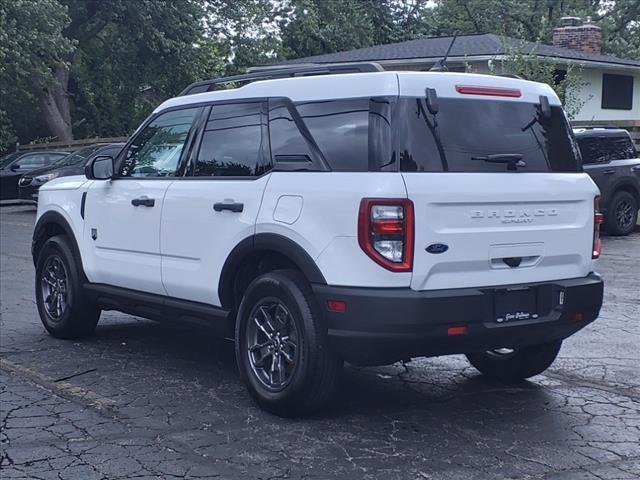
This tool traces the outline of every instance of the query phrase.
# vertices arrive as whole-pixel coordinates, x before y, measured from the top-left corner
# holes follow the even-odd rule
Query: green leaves
[[[127,135],[163,100],[177,93],[193,80],[243,72],[248,67],[284,59],[329,53],[428,36],[474,33],[496,33],[535,42],[550,43],[552,32],[562,16],[590,17],[602,28],[605,53],[631,58],[640,58],[640,2],[634,0],[380,0],[0,0],[0,151],[16,138],[23,142],[50,135],[60,138]],[[571,95],[579,81],[571,67],[559,82],[555,75],[556,65],[527,56],[525,52],[511,52],[503,66],[527,77],[552,84],[572,112]]]

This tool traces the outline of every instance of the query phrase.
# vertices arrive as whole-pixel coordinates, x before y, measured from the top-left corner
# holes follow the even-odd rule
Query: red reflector
[[[465,326],[455,326],[451,327],[448,327],[447,331],[448,335],[452,336],[453,335],[462,335],[467,333],[467,327]]]
[[[479,95],[492,96],[515,97],[521,97],[521,91],[518,89],[495,87],[471,86],[460,85],[456,85],[456,90],[458,93],[465,94]]]
[[[602,213],[598,212],[596,212],[594,218],[594,223],[598,225],[603,223],[604,221],[604,216]]]
[[[574,320],[577,321],[582,321],[584,318],[584,314],[581,312],[576,312],[574,315]]]
[[[329,311],[338,312],[340,313],[345,312],[346,308],[346,304],[344,301],[328,300],[327,303],[327,307]]]
[[[377,220],[372,222],[372,229],[373,233],[378,234],[384,235],[403,234],[404,228],[403,224],[403,220]]]

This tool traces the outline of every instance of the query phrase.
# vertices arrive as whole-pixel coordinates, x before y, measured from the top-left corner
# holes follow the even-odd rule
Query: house
[[[514,51],[536,52],[538,56],[552,60],[557,63],[557,73],[562,76],[568,65],[580,66],[579,73],[584,85],[577,95],[584,104],[572,120],[573,125],[615,125],[626,128],[631,131],[636,143],[640,144],[640,60],[624,59],[601,53],[602,41],[602,29],[588,21],[584,23],[577,17],[564,17],[553,33],[553,45],[537,44],[491,34],[460,35],[456,37],[439,37],[423,38],[402,42],[290,60],[280,63],[279,66],[313,63],[332,63],[377,62],[387,70],[427,70],[443,57],[451,46],[446,66],[450,71],[486,73],[495,72],[500,65],[500,61]]]

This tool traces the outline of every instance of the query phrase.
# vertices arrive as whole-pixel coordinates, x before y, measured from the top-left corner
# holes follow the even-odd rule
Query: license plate
[[[538,318],[537,307],[537,293],[535,289],[521,289],[517,290],[499,290],[494,293],[494,303],[495,321],[498,323],[503,323],[529,320]]]

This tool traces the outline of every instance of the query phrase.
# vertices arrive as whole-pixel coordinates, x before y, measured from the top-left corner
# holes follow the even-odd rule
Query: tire
[[[521,380],[534,376],[543,372],[554,362],[561,348],[562,340],[553,342],[514,350],[509,353],[501,352],[503,349],[466,355],[470,363],[485,376],[505,381]]]
[[[261,408],[276,415],[286,417],[298,417],[318,410],[326,405],[332,399],[338,384],[343,362],[329,347],[326,332],[322,325],[315,299],[306,279],[299,272],[292,270],[278,270],[259,276],[248,287],[243,297],[239,308],[235,332],[235,352],[240,375],[250,394]]]
[[[42,322],[46,330],[54,337],[64,339],[78,339],[90,335],[95,329],[101,313],[99,308],[84,298],[79,264],[74,255],[67,237],[63,235],[50,237],[43,246],[38,256],[36,267],[35,294],[38,311]]]
[[[613,197],[608,210],[605,220],[605,224],[607,232],[616,236],[622,236],[630,234],[634,229],[637,221],[638,213],[638,202],[634,196],[630,193],[625,191],[618,191]]]

